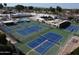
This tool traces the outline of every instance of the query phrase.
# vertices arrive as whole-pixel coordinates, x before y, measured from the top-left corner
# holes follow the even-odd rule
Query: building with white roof
[[[44,14],[37,14],[34,18],[33,16],[33,20],[36,21],[43,22],[51,26],[51,27],[58,28],[64,28],[70,25],[70,22],[68,20],[56,19],[54,18],[58,16],[56,15]]]

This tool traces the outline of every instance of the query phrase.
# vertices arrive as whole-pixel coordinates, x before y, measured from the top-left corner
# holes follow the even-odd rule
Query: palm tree
[[[7,5],[7,3],[4,3],[5,8]]]
[[[59,6],[57,6],[56,9],[58,12],[62,12],[62,8]]]
[[[7,10],[7,3],[4,3],[5,10]]]

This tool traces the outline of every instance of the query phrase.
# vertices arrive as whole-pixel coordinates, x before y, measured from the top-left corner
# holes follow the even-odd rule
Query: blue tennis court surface
[[[46,40],[49,40],[37,48],[35,50],[41,54],[45,54],[43,53],[47,52],[48,49],[56,43],[61,39],[62,39],[62,36],[58,34],[50,32],[48,33],[47,33],[42,36],[41,36],[38,38],[29,43],[28,44],[29,47],[34,48],[41,44],[42,43]]]
[[[49,41],[46,42],[37,48],[35,50],[39,52],[40,54],[44,54],[48,49],[52,47],[54,43],[52,43]]]
[[[16,31],[22,35],[27,35],[31,33],[39,31],[41,28],[39,25],[35,25],[31,26],[31,27],[18,30]]]
[[[79,30],[79,26],[73,25],[72,25],[67,28],[65,29],[71,32],[75,32]]]
[[[45,38],[41,36],[41,37],[36,39],[29,43],[27,44],[32,48],[34,48],[44,41],[45,41],[46,38]]]
[[[54,33],[50,32],[42,36],[44,37],[49,41],[54,42],[55,43],[59,41],[62,37],[61,35]]]

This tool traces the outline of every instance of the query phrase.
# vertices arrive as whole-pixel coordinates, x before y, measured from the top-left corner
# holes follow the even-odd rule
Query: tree
[[[0,33],[0,44],[5,44],[3,45],[7,44],[6,36],[1,30]]]
[[[3,4],[6,11],[7,11],[7,3],[5,3]]]
[[[31,10],[35,8],[33,6],[29,6],[28,9]]]
[[[17,10],[20,12],[21,11],[25,8],[23,5],[16,5],[15,8]]]
[[[49,8],[51,12],[55,12],[55,8],[49,7],[51,8]]]
[[[7,7],[7,3],[4,3],[4,6]]]
[[[0,10],[1,8],[2,10],[3,6],[0,2]]]
[[[62,12],[62,8],[59,6],[57,6],[56,9],[58,12]]]

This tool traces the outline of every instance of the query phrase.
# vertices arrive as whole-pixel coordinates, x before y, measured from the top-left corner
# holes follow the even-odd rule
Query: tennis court
[[[39,31],[42,27],[41,27],[38,25],[34,25],[32,26],[28,27],[30,28],[25,28],[17,30],[17,32],[21,34],[22,35],[27,35],[32,33],[35,32]]]
[[[28,43],[28,46],[32,48],[36,48],[35,50],[41,54],[44,54],[45,52],[47,52],[50,47],[52,47],[54,44],[57,43],[60,39],[62,39],[62,36],[52,32],[49,32],[43,35],[43,36],[41,36],[40,37],[30,42],[30,43]],[[47,41],[46,40],[47,40]],[[46,41],[46,42],[45,41]],[[39,46],[39,47],[38,47]],[[37,48],[36,47],[37,47]]]
[[[26,22],[18,23],[15,25],[5,27],[6,29],[5,28],[6,32],[8,32],[12,35],[19,41],[21,42],[20,44],[18,41],[18,44],[16,44],[16,48],[17,46],[19,50],[20,49],[23,53],[27,54],[30,50],[32,52],[28,53],[31,55],[31,54],[35,55],[34,54],[38,55],[41,54],[48,54],[46,55],[53,54],[57,54],[59,50],[60,47],[58,47],[64,45],[64,44],[67,40],[68,35],[69,35],[72,33],[67,30],[65,32],[64,29],[60,30],[61,29],[53,29],[55,28],[51,29],[48,25],[45,24],[32,21],[30,22]]]
[[[65,29],[71,32],[75,32],[79,30],[79,26],[73,25],[72,25],[67,28]]]

